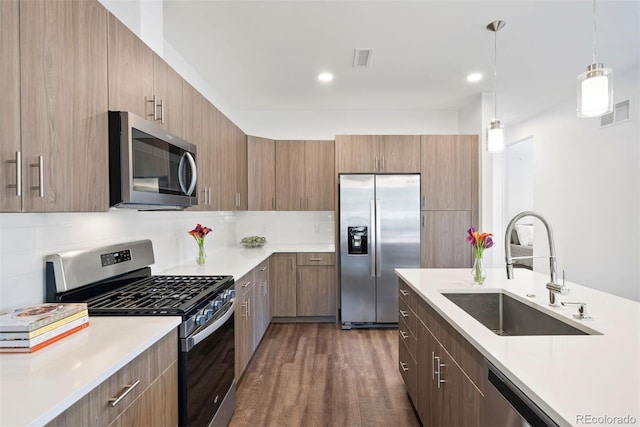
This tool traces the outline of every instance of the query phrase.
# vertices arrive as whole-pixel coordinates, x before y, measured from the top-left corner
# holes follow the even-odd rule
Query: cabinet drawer
[[[247,293],[251,289],[254,284],[256,280],[256,270],[255,268],[243,276],[238,280],[234,283],[236,294],[236,298],[240,297]]]
[[[408,348],[401,340],[399,343],[399,371],[407,388],[408,393],[415,407],[417,403],[417,389],[418,385],[417,380],[418,375],[416,362],[409,352]]]
[[[307,253],[297,253],[297,265],[335,265],[335,253],[331,252],[324,252],[314,253],[311,252]]]
[[[400,321],[404,321],[411,334],[416,335],[417,318],[415,314],[409,307],[401,298],[398,303],[399,303],[399,309],[398,316]]]
[[[399,340],[404,343],[407,347],[411,355],[417,360],[417,340],[416,335],[411,332],[407,324],[401,317],[399,321],[398,328]]]
[[[114,374],[90,392],[91,415],[96,425],[108,425],[114,420],[164,372],[171,364],[177,360],[178,341],[176,328],[174,330]],[[113,407],[109,399],[117,398],[126,392],[126,388],[136,383],[136,380],[140,382]]]
[[[399,284],[399,297],[406,302],[410,309],[417,313],[417,300],[418,298],[414,290],[410,287],[403,281],[400,278],[398,282]]]

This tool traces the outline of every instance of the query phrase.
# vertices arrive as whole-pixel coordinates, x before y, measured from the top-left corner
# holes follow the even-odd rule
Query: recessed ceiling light
[[[478,81],[482,80],[483,77],[481,73],[472,73],[468,75],[467,74],[466,80],[469,82],[478,82]]]
[[[318,80],[322,82],[328,82],[332,81],[334,77],[333,74],[327,72],[323,72],[318,75]]]

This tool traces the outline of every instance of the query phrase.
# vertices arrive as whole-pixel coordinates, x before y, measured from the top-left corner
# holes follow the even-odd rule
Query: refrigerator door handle
[[[371,248],[374,250],[370,254],[370,261],[371,259],[370,273],[371,277],[376,277],[376,253],[375,253],[377,246],[377,231],[374,230],[372,226],[375,220],[376,216],[375,208],[376,206],[376,202],[373,198],[370,202],[370,231],[371,229],[370,242]]]
[[[381,226],[380,215],[381,213],[379,200],[376,200],[375,207],[376,207],[375,226],[375,234],[376,238],[375,241],[376,273],[376,277],[381,277],[381,266],[382,262],[381,245]]]

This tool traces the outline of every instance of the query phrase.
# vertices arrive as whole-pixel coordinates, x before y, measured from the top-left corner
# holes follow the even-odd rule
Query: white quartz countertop
[[[544,288],[549,279],[548,275],[517,269],[514,280],[507,280],[505,269],[489,269],[487,279],[483,285],[473,285],[469,269],[397,269],[396,273],[444,318],[546,413],[560,425],[617,424],[615,417],[627,417],[627,424],[637,425],[640,421],[640,303],[569,282],[570,294],[558,298],[566,302],[586,302],[591,320],[576,320],[577,307],[549,307],[548,302],[548,290]],[[555,316],[579,328],[597,331],[600,335],[564,336],[497,336],[441,294],[445,290],[456,292],[494,292],[501,289],[528,304],[553,312]]]
[[[194,260],[164,270],[160,270],[153,274],[172,275],[232,275],[236,281],[275,253],[320,252],[335,252],[335,246],[332,244],[272,244],[268,243],[261,248],[245,248],[240,245],[236,247],[219,249],[208,251],[205,265],[199,267],[195,261],[196,248],[194,244]]]
[[[91,317],[89,327],[31,354],[0,354],[0,426],[38,426],[46,424],[69,407],[176,327],[181,321],[181,317],[128,317]]]

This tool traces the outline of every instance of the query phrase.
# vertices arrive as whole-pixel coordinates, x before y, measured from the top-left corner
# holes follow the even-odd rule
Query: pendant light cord
[[[497,34],[498,28],[496,28],[494,32],[494,120],[498,119],[497,118]]]
[[[596,0],[593,0],[593,62],[591,63],[595,64],[596,62],[596,34],[597,30],[596,23]]]

